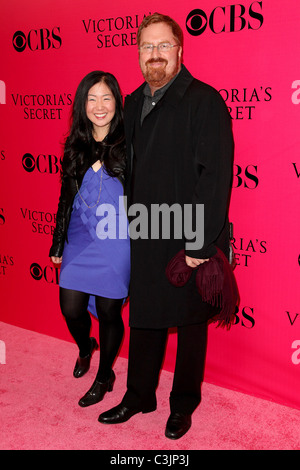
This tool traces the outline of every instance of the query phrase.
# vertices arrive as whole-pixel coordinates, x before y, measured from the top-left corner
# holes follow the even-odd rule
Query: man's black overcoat
[[[200,249],[186,249],[186,239],[183,235],[178,239],[171,230],[170,239],[151,239],[151,222],[149,218],[148,236],[145,237],[145,225],[139,227],[144,238],[132,239],[130,299],[130,326],[138,328],[164,328],[204,322],[218,312],[202,300],[196,289],[194,274],[185,287],[175,287],[170,284],[165,275],[165,268],[170,259],[184,247],[188,255],[197,258],[208,258],[216,253],[216,244],[228,255],[229,240],[227,215],[232,178],[233,150],[233,141],[230,117],[226,106],[218,91],[194,78],[182,64],[181,71],[158,103],[140,125],[140,115],[144,97],[143,92],[144,84],[126,98],[124,112],[127,149],[127,187],[128,205],[137,204],[144,204],[150,215],[152,204],[180,204],[182,208],[187,204],[204,204],[204,246]],[[142,221],[140,212],[135,213]]]

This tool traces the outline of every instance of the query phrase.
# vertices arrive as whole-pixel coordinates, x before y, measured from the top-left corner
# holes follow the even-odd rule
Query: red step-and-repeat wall
[[[235,160],[230,219],[234,226],[234,244],[237,260],[235,272],[240,288],[241,302],[235,323],[229,332],[210,326],[205,381],[300,409],[300,366],[300,246],[299,239],[300,129],[299,122],[300,106],[299,33],[300,6],[298,0],[241,0],[226,2],[222,0],[150,0],[146,2],[113,0],[109,2],[74,0],[60,1],[12,0],[1,4],[0,111],[0,234],[1,238],[0,253],[1,321],[52,336],[71,341],[59,308],[58,299],[59,270],[54,268],[48,257],[59,194],[59,164],[75,91],[82,77],[92,70],[101,69],[115,74],[125,96],[143,82],[138,63],[136,31],[144,16],[157,11],[172,16],[184,30],[184,63],[194,76],[216,88],[225,100],[231,113],[235,143]],[[171,333],[164,367],[172,371],[176,350],[176,335]],[[124,311],[126,332],[121,355],[126,358],[128,350],[128,306]],[[93,318],[93,328],[97,335],[97,320]]]

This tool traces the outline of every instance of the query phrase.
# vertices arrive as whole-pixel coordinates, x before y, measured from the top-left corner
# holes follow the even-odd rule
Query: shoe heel
[[[142,414],[145,414],[150,413],[156,410],[156,407],[152,407],[154,408],[150,408],[148,409],[142,410]]]
[[[95,338],[91,338],[92,342],[92,348],[91,352],[95,351],[99,349],[99,344],[98,344],[96,339]]]
[[[114,391],[113,390],[115,379],[116,378],[114,373],[112,370],[111,378],[110,378],[108,383],[108,387],[107,391],[110,392]]]

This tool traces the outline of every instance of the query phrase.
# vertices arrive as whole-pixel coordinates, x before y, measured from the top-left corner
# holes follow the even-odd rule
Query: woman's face
[[[96,140],[103,140],[108,133],[110,128],[110,124],[115,114],[116,106],[116,102],[111,90],[104,82],[100,82],[91,87],[88,93],[86,104],[86,112],[88,119],[92,122],[93,126],[93,135]]]

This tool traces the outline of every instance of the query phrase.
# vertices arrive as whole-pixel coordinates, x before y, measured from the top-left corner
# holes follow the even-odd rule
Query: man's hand
[[[186,255],[185,258],[186,263],[189,267],[194,268],[205,262],[209,261],[209,259],[199,259],[190,257]]]

